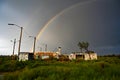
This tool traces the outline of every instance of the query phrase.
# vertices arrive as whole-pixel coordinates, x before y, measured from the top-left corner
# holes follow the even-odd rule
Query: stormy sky
[[[62,52],[65,53],[77,52],[80,51],[77,45],[79,41],[86,41],[90,43],[89,49],[94,51],[98,53],[99,55],[102,54],[120,54],[120,1],[118,0],[0,0],[0,55],[11,55],[12,53],[13,42],[10,41],[15,39],[17,39],[15,51],[17,55],[18,48],[18,44],[20,32],[20,28],[13,26],[8,25],[8,23],[13,23],[18,25],[24,28],[23,30],[23,34],[21,47],[21,51],[26,51],[26,52],[30,51],[33,45],[33,38],[29,38],[28,36],[35,36],[37,37],[41,30],[42,30],[42,34],[40,35],[38,40],[36,44],[36,51],[40,51],[41,47],[44,52],[46,43],[48,47],[48,51],[56,51],[56,48],[60,46],[61,48],[62,46]],[[46,27],[43,31],[41,28]]]

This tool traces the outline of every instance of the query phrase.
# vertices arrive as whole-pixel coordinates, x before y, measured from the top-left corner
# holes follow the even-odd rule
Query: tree
[[[83,44],[84,43],[80,42],[79,41],[78,46],[82,54],[83,45]]]
[[[89,43],[87,42],[81,41],[83,42],[79,42],[78,45],[79,49],[80,48],[82,54],[82,51],[83,49],[87,51],[85,52],[89,52],[88,47],[89,47]]]
[[[89,44],[90,43],[86,42],[82,41],[84,42],[79,42],[78,45],[82,53],[82,49],[84,49],[87,54],[88,52],[89,55],[90,60],[91,58],[90,53],[92,53],[90,52],[94,53],[94,51],[90,51],[88,50]]]
[[[88,47],[89,47],[89,43],[87,42],[83,42],[83,48],[86,50],[87,54],[89,52]]]

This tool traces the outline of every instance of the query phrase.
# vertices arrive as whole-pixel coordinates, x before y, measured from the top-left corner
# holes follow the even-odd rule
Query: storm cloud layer
[[[22,42],[21,51],[29,51],[31,48],[33,43],[33,39],[27,37],[30,35],[34,36],[38,36],[40,30],[53,18],[56,18],[52,21],[51,21],[38,40],[36,47],[36,51],[39,51],[39,48],[42,47],[44,51],[44,44],[48,44],[48,49],[49,51],[53,51],[59,46],[63,47],[62,48],[62,52],[64,53],[68,53],[76,51],[80,51],[77,45],[79,41],[87,41],[91,44],[90,45],[89,49],[93,50],[99,54],[111,54],[116,53],[114,54],[119,54],[120,50],[120,21],[120,1],[118,0],[66,0],[18,0],[20,1],[14,0],[6,0],[4,1],[0,1],[0,30],[0,40],[1,38],[0,45],[0,52],[4,52],[7,50],[12,51],[12,43],[10,43],[10,40],[15,38],[19,39],[19,29],[15,27],[11,27],[6,24],[10,23],[14,23],[24,27],[24,30]],[[59,16],[55,17],[57,14],[61,14]],[[18,45],[18,43],[17,42],[16,49]],[[4,47],[4,51],[3,50]]]

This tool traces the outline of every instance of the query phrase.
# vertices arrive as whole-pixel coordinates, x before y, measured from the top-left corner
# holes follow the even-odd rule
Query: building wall
[[[84,60],[90,60],[89,54],[86,54],[85,52],[84,56]]]
[[[70,60],[77,59],[90,60],[97,60],[97,54],[95,53],[89,53],[91,54],[85,53],[73,53],[75,54],[70,54],[69,57]],[[80,57],[79,58],[79,56],[80,56]]]
[[[20,54],[19,57],[19,61],[24,61],[28,60],[28,54]]]
[[[97,54],[95,53],[91,54],[90,53],[91,60],[97,60]]]
[[[34,56],[35,56],[35,59],[43,59],[52,57],[55,58],[57,57],[57,53],[51,52],[36,52]]]
[[[34,58],[34,54],[29,52],[21,52],[19,56],[19,61],[20,61],[33,60]]]
[[[69,57],[70,60],[76,59],[76,54],[70,54]]]

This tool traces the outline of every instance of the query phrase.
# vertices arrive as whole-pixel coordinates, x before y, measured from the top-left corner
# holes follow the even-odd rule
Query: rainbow
[[[46,29],[49,25],[50,24],[57,18],[66,12],[79,6],[83,6],[83,5],[91,3],[97,0],[89,0],[87,1],[81,2],[73,5],[69,7],[64,9],[64,10],[61,11],[50,19],[42,28],[39,32],[37,36],[36,37],[36,42],[39,40],[42,34]]]
[[[58,17],[65,13],[66,12],[76,7],[81,6],[86,4],[91,3],[94,1],[97,1],[95,0],[88,0],[90,1],[86,1],[81,3],[81,2],[71,6],[63,10],[50,19],[43,27],[39,32],[37,36],[36,37],[37,42],[38,40],[42,34],[48,26],[50,24]]]

